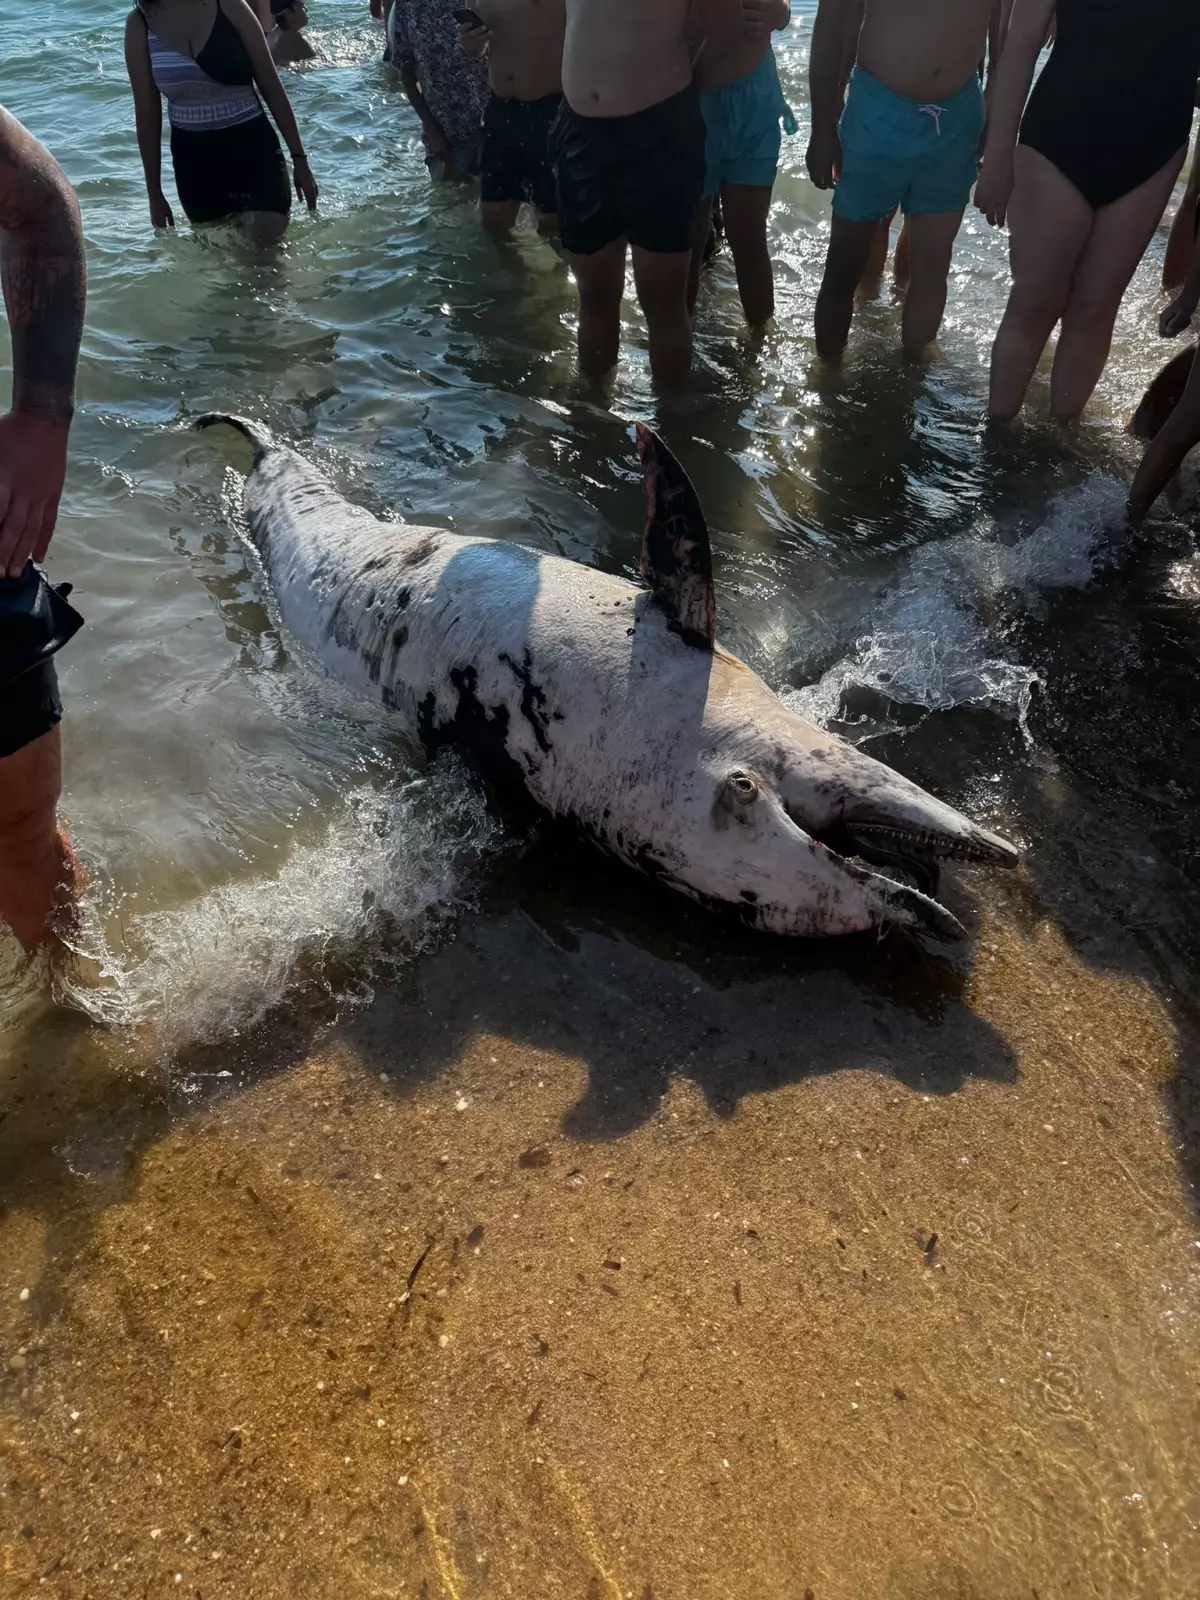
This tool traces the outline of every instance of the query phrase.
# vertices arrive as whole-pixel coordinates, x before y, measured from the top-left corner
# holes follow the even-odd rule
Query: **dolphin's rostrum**
[[[288,628],[332,671],[395,711],[430,750],[451,742],[496,774],[518,781],[544,811],[577,824],[606,849],[698,901],[728,906],[765,932],[805,936],[841,934],[897,922],[953,938],[963,931],[936,898],[938,865],[944,859],[1015,865],[1015,849],[882,764],[789,711],[754,672],[716,643],[710,540],[698,500],[683,470],[649,428],[637,428],[649,510],[641,569],[650,589],[511,542],[382,522],[342,498],[324,477],[255,422],[209,414],[197,426],[228,423],[251,440],[255,461],[244,492],[248,524]]]

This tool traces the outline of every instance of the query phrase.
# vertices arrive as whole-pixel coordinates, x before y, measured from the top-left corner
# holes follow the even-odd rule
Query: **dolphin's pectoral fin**
[[[647,507],[647,521],[639,567],[642,578],[651,586],[656,600],[677,623],[683,639],[699,648],[712,649],[715,639],[716,612],[710,536],[700,502],[686,473],[654,431],[639,422],[636,426],[637,449],[643,466]]]

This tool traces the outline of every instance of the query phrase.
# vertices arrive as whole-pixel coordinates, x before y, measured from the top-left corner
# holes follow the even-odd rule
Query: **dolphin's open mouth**
[[[857,858],[907,882],[924,895],[935,897],[939,889],[941,863],[951,860],[1015,867],[1019,853],[1000,837],[975,828],[968,834],[956,836],[933,829],[910,826],[894,820],[885,823],[843,818],[836,826],[814,835],[830,849],[847,858]]]
[[[849,868],[868,869],[884,893],[888,906],[897,921],[918,925],[940,938],[962,938],[965,932],[954,916],[938,902],[941,864],[948,860],[1014,867],[1020,858],[1015,848],[998,836],[969,824],[963,833],[955,834],[891,819],[886,822],[843,817],[834,826],[809,831],[811,836],[844,860]]]

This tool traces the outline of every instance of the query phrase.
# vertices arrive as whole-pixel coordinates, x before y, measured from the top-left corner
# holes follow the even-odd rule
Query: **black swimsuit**
[[[158,39],[140,3],[139,8],[147,28],[156,83],[171,104],[171,92],[177,92],[181,73],[212,97],[214,114],[209,125],[178,125],[172,109],[171,148],[176,185],[183,208],[193,223],[217,222],[245,212],[289,213],[291,202],[291,188],[278,137],[256,96],[253,66],[240,34],[217,0],[217,13],[208,39],[194,58],[181,55]],[[221,91],[227,90],[244,104],[222,104]]]
[[[1153,176],[1188,142],[1200,63],[1200,0],[1078,0],[1058,0],[1057,37],[1051,57],[1029,97],[1019,140],[1052,162],[1095,209],[1114,203]]]

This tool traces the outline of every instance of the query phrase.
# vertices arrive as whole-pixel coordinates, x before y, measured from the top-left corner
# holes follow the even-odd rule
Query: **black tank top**
[[[210,35],[200,52],[193,58],[201,69],[216,82],[229,87],[248,87],[254,84],[253,67],[244,43],[236,27],[224,12],[217,0],[217,13]],[[137,0],[138,9],[148,28],[153,29],[153,7],[149,11],[143,0]]]

